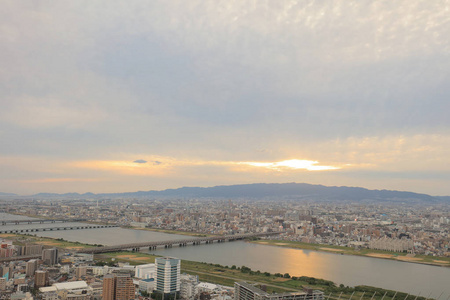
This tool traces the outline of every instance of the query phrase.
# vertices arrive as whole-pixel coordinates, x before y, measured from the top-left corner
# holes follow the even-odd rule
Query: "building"
[[[235,300],[323,300],[323,292],[306,288],[303,292],[281,293],[270,294],[255,286],[246,282],[235,282]]]
[[[164,295],[164,299],[170,295],[174,295],[179,296],[180,288],[180,272],[181,266],[180,259],[176,258],[168,257],[155,258],[156,272],[156,287],[155,291]]]
[[[105,275],[103,279],[103,291],[102,296],[104,300],[114,300],[115,298],[115,276],[112,274],[107,274],[109,275]]]
[[[9,280],[12,276],[11,271],[10,273],[11,269],[9,266],[0,266],[0,277],[5,278],[7,280]]]
[[[87,266],[77,266],[75,270],[75,274],[78,279],[83,278],[81,277],[86,276],[87,272]]]
[[[194,299],[194,298],[197,293],[197,286],[199,283],[198,275],[181,274],[181,276],[180,297],[183,299]]]
[[[42,260],[44,264],[50,265],[54,265],[58,263],[58,250],[57,248],[54,248],[50,249],[44,249],[42,252]]]
[[[135,289],[133,281],[129,275],[108,274],[104,276],[103,281],[103,293],[102,295],[104,300],[135,300]]]
[[[139,291],[142,292],[152,293],[155,288],[155,282],[154,278],[149,278],[147,279],[143,279],[139,280],[138,284],[139,288]]]
[[[4,277],[0,278],[0,291],[2,291],[6,290],[6,282],[7,282],[6,278],[2,278]]]
[[[398,252],[411,252],[414,248],[414,244],[413,240],[404,238],[402,239],[397,239],[385,237],[378,239],[372,239],[369,243],[369,248],[372,249],[389,251]]]
[[[156,268],[154,263],[150,264],[145,264],[136,266],[135,271],[135,277],[140,279],[144,279],[155,278],[156,274]]]
[[[49,278],[48,273],[47,271],[36,271],[35,274],[35,287],[38,288],[48,286],[49,282]]]
[[[24,246],[16,246],[17,254],[18,255],[42,255],[43,245],[39,245],[27,244]]]
[[[116,300],[134,300],[135,296],[135,289],[132,278],[128,275],[117,275],[116,280]]]
[[[74,281],[70,282],[56,283],[49,287],[42,287],[38,289],[41,294],[42,299],[47,300],[91,300],[91,296],[92,292],[90,288],[85,281]]]
[[[33,259],[26,262],[26,275],[27,277],[31,277],[34,276],[38,264],[36,259]]]

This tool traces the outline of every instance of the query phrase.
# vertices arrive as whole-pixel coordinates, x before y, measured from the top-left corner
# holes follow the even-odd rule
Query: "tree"
[[[285,278],[290,278],[291,277],[289,273],[286,273],[282,276]]]
[[[251,269],[251,268],[244,266],[241,267],[241,272],[244,273],[250,273]]]

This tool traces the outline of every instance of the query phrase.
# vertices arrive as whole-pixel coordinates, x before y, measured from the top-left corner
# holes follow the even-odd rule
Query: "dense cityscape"
[[[446,204],[429,206],[421,204],[406,207],[401,203],[356,203],[352,202],[332,203],[312,203],[289,200],[271,201],[267,200],[233,199],[74,199],[67,200],[46,199],[3,200],[1,207],[3,213],[19,218],[40,216],[41,220],[82,221],[88,224],[115,226],[137,230],[156,230],[181,234],[216,237],[255,233],[283,232],[275,237],[278,246],[284,242],[324,246],[325,251],[345,251],[340,249],[351,249],[355,255],[371,249],[368,256],[386,258],[389,252],[396,254],[395,259],[410,262],[421,262],[420,257],[430,257],[425,263],[449,267],[450,261],[443,258],[450,256],[450,212]],[[4,220],[2,226],[12,232],[0,236],[1,277],[0,281],[1,299],[87,299],[144,299],[148,297],[176,297],[182,299],[269,299],[286,300],[307,299],[324,300],[324,288],[315,289],[306,285],[296,292],[272,290],[269,294],[265,285],[236,281],[234,287],[220,284],[212,280],[200,281],[199,276],[180,272],[180,260],[176,258],[155,258],[155,263],[145,264],[118,259],[106,260],[104,256],[84,253],[76,247],[53,247],[49,244],[36,243],[36,234],[19,232],[13,233],[15,227]],[[176,263],[175,289],[165,291],[163,282],[158,288],[158,281],[165,276],[158,277],[158,259]],[[270,243],[274,237],[268,236],[249,240],[253,243]]]
[[[445,204],[408,206],[403,203],[381,203],[364,204],[351,202],[338,204],[328,203],[315,204],[290,201],[215,200],[195,199],[191,200],[149,199],[144,200],[134,199],[107,200],[76,200],[62,201],[50,200],[24,201],[19,205],[5,205],[5,212],[56,219],[84,219],[88,221],[140,228],[155,228],[216,235],[265,232],[284,230],[287,233],[279,237],[285,240],[350,247],[375,248],[382,250],[406,251],[416,254],[422,254],[434,256],[450,256],[450,213],[449,206]],[[388,248],[390,241],[412,241],[403,245],[401,249]],[[373,243],[381,240],[387,243]]]

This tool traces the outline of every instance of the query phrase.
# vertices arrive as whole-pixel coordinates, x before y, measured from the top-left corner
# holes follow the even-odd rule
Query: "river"
[[[307,250],[293,249],[237,241],[233,242],[210,244],[203,244],[199,246],[175,247],[167,249],[161,248],[149,252],[159,255],[175,256],[182,259],[226,265],[246,266],[256,271],[276,273],[288,273],[292,276],[308,276],[330,280],[337,283],[351,286],[360,285],[368,285],[426,296],[437,297],[443,292],[441,299],[447,299],[450,295],[450,268],[403,262],[359,256],[353,256]],[[177,239],[185,239],[185,236],[146,231],[117,228],[106,228],[104,229],[95,229],[43,232],[32,233],[41,236],[58,238],[85,243],[110,245],[149,241],[157,241]],[[15,225],[2,226],[8,228],[37,226],[58,227],[58,223],[53,224]]]

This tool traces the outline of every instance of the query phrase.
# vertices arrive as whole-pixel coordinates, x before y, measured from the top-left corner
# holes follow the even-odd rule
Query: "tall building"
[[[44,249],[42,252],[42,260],[44,264],[51,265],[58,263],[58,250],[57,248],[53,248],[51,249]]]
[[[36,288],[48,286],[49,282],[49,278],[48,273],[47,271],[36,271],[35,274],[35,286]]]
[[[112,274],[108,274],[103,277],[103,292],[102,294],[103,300],[114,300],[115,298],[115,276]]]
[[[35,259],[33,259],[26,262],[26,275],[27,277],[31,277],[34,276],[35,272],[37,268],[37,260]]]
[[[103,300],[135,300],[135,289],[132,279],[129,275],[109,274],[104,276],[103,281],[103,292],[102,294]]]
[[[116,300],[134,300],[135,298],[135,289],[132,278],[128,275],[118,275],[116,278]]]
[[[180,265],[181,267],[180,259],[176,258],[168,257],[155,258],[156,272],[156,292],[163,294],[165,298],[172,294],[173,295],[178,295],[180,291]]]

